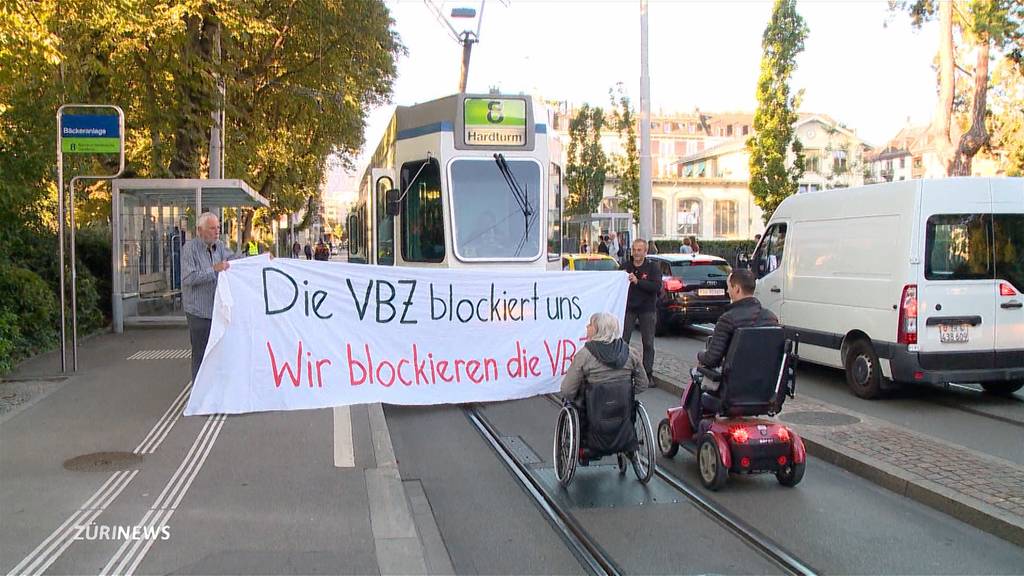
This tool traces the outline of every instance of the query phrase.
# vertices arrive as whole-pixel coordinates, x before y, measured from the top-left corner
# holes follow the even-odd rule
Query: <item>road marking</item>
[[[145,534],[148,527],[150,534],[159,534],[169,521],[203,466],[222,429],[227,416],[222,414],[209,417],[186,456],[147,512],[136,526]],[[116,574],[132,575],[155,542],[155,538],[151,539],[125,540],[100,573],[101,575]]]
[[[182,414],[182,409],[187,399],[192,383],[187,383],[168,409],[153,427],[141,443],[137,446],[133,452],[137,454],[152,454],[167,436],[170,430]]]
[[[191,349],[165,349],[163,350],[144,350],[138,351],[134,354],[128,357],[127,360],[146,360],[169,359],[182,359],[191,358]]]
[[[40,574],[49,568],[77,538],[81,531],[86,529],[128,485],[138,473],[138,470],[116,472],[73,514],[58,528],[53,532],[33,551],[8,573],[8,576],[19,574]]]
[[[354,455],[353,433],[351,419],[351,411],[349,406],[339,406],[333,408],[334,420],[334,463],[335,467],[346,467],[350,468],[355,466]]]
[[[71,544],[75,542],[78,534],[85,529],[117,498],[140,471],[136,469],[116,472],[76,511],[58,528],[54,531],[34,550],[9,572],[8,576],[16,574],[37,574],[43,572],[56,561]],[[191,387],[189,381],[133,453],[140,454],[151,454],[159,447],[179,417]]]

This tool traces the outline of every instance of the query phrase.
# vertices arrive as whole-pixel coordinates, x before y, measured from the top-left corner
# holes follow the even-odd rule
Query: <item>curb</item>
[[[1024,520],[989,504],[966,495],[960,494],[925,479],[919,478],[885,463],[869,461],[827,440],[801,430],[800,435],[805,444],[808,453],[833,465],[840,467],[881,487],[953,517],[961,521],[1019,546],[1024,546]],[[654,382],[657,387],[681,395],[684,388],[678,380],[655,373]],[[844,414],[848,411],[836,411]],[[820,404],[826,403],[816,400]]]

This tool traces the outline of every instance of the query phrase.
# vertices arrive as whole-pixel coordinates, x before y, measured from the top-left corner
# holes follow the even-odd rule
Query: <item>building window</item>
[[[687,198],[685,199],[680,199],[677,204],[676,234],[687,236],[701,236],[701,224],[702,204],[701,200],[694,198]]]
[[[814,173],[820,173],[820,157],[817,155],[811,155],[806,158],[806,171]]]
[[[905,168],[905,157],[900,157],[899,162],[899,166],[901,169]]]
[[[733,237],[737,235],[738,215],[736,202],[732,200],[716,200],[714,203],[714,213],[715,221],[714,225],[715,235],[719,237]]]
[[[728,136],[732,136],[733,134],[733,127],[732,125],[728,125],[726,128],[726,135]]]
[[[664,200],[656,198],[653,199],[653,236],[665,236],[665,211]]]
[[[838,174],[846,172],[847,168],[847,153],[843,150],[835,150],[833,153],[833,173]]]
[[[742,135],[746,136],[747,135],[749,134],[749,125],[743,125],[742,130]]]

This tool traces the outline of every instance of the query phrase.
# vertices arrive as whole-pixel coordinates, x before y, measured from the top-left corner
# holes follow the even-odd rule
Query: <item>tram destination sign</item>
[[[527,129],[527,107],[525,98],[465,98],[464,103],[464,129],[465,145],[470,146],[507,147],[524,147],[528,144]]]
[[[69,153],[119,154],[121,145],[120,136],[119,117],[115,115],[82,115],[62,114],[61,119],[61,152]]]

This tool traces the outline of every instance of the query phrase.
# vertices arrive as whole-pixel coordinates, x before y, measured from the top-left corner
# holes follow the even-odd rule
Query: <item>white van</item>
[[[953,178],[937,180],[915,180],[800,194],[789,197],[777,208],[750,262],[758,278],[756,296],[792,332],[799,333],[802,358],[815,363],[844,369],[849,386],[858,397],[875,398],[890,382],[979,383],[990,393],[1009,394],[1024,386],[1024,178]]]

